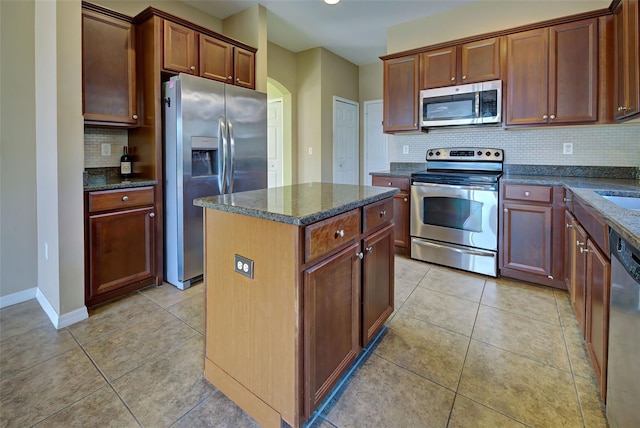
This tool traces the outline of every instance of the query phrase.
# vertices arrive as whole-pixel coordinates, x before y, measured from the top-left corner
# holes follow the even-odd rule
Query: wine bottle
[[[123,146],[123,153],[120,159],[120,176],[123,178],[130,178],[132,173],[132,165],[130,156],[128,154],[128,146]]]

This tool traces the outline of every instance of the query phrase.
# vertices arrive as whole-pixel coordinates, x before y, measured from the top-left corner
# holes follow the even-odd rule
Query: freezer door
[[[256,91],[230,85],[226,85],[226,120],[229,138],[229,153],[230,163],[228,169],[229,184],[226,190],[228,193],[267,188],[267,103],[266,94]]]

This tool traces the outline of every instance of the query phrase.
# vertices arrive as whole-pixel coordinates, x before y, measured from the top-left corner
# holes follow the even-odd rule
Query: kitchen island
[[[205,286],[205,377],[264,427],[280,427],[283,421],[294,427],[301,427],[354,362],[361,351],[375,336],[393,311],[394,280],[393,221],[393,196],[398,189],[324,183],[310,183],[195,199],[194,204],[204,208],[205,252],[204,276]]]

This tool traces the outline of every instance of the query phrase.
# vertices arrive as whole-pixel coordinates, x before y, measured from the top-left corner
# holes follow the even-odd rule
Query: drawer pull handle
[[[335,236],[336,238],[340,237],[344,237],[344,230],[341,229],[341,230],[336,231]]]
[[[383,217],[387,215],[387,211],[385,210],[384,210],[380,212],[380,216]]]
[[[364,255],[362,252],[358,252],[360,253],[356,253],[356,256],[361,260],[363,259]]]
[[[152,218],[155,217],[155,213],[150,213],[149,216],[150,217]]]
[[[525,191],[524,195],[528,197],[529,195],[530,197],[530,192],[529,191]]]
[[[125,195],[125,196],[122,197],[122,201],[126,201],[124,202],[128,201],[129,197]]]
[[[369,253],[369,254],[373,252],[373,247],[371,246],[367,247],[366,248],[367,253]]]
[[[569,229],[573,227],[573,225],[568,223],[566,223],[566,228]]]

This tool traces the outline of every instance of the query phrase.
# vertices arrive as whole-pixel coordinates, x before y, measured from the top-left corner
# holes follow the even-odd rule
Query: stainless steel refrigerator
[[[194,282],[200,280],[203,274],[203,209],[192,204],[194,198],[258,189],[267,187],[267,101],[264,93],[185,74],[180,74],[164,84],[164,158],[165,192],[164,209],[165,227],[164,232],[165,280],[181,289],[186,289]]]

